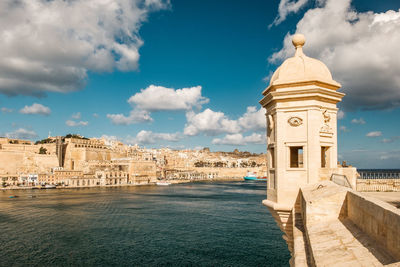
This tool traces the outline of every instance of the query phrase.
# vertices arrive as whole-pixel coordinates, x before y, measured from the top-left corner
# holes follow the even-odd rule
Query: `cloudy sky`
[[[0,136],[37,140],[54,135],[77,133],[90,137],[105,136],[150,147],[194,148],[209,147],[213,150],[231,151],[235,148],[256,152],[265,152],[265,119],[258,103],[271,75],[284,59],[293,55],[290,35],[300,32],[306,35],[305,53],[326,63],[332,72],[334,79],[341,83],[346,96],[340,105],[339,136],[339,159],[347,161],[360,168],[400,168],[400,2],[396,0],[389,1],[343,0],[255,0],[250,2],[243,0],[204,0],[200,1],[166,0],[2,0],[0,6]]]

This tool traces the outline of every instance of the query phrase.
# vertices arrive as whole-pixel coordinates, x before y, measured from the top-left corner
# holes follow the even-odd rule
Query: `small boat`
[[[267,177],[266,176],[262,177],[257,177],[256,173],[252,172],[248,172],[246,176],[244,176],[244,180],[260,181],[266,181],[267,179]]]
[[[11,195],[11,196],[8,197],[10,198],[17,198],[19,196],[15,195]]]
[[[43,187],[41,188],[48,189],[54,189],[57,187],[55,185],[47,184]]]
[[[156,185],[162,186],[166,186],[171,185],[171,183],[166,181],[158,181],[157,180]]]

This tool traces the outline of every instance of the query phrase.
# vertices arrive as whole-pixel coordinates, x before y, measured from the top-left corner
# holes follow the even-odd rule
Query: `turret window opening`
[[[303,147],[301,146],[292,146],[294,147],[290,147],[290,168],[302,168],[304,167],[303,162]]]

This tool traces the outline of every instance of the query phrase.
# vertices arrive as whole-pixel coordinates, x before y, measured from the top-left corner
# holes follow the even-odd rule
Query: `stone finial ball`
[[[292,42],[295,47],[302,47],[305,43],[305,36],[302,34],[297,33],[297,34],[294,35],[292,39]]]

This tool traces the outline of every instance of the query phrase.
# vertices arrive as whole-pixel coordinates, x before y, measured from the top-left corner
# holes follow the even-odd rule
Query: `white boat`
[[[55,185],[47,184],[43,187],[46,189],[54,189],[57,187]]]
[[[165,186],[171,185],[171,183],[166,181],[158,181],[157,180],[156,185]]]

